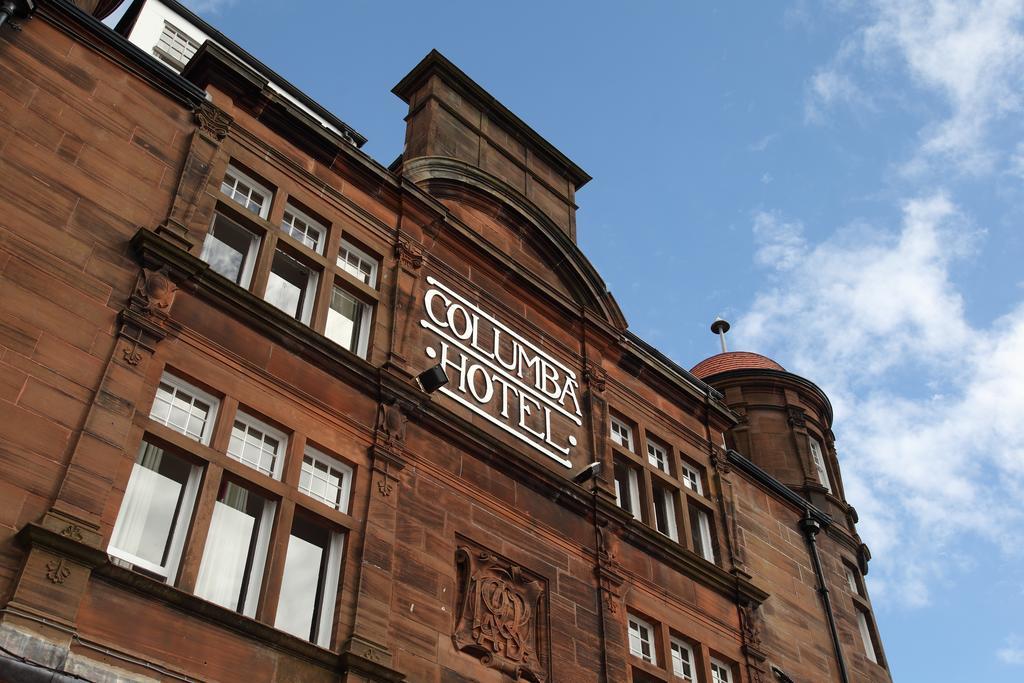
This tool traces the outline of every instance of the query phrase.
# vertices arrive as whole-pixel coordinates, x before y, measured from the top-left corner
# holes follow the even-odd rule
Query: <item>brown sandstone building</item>
[[[829,400],[815,384],[754,353],[721,353],[686,371],[637,337],[576,242],[576,194],[589,176],[444,57],[431,52],[393,90],[409,106],[404,154],[387,167],[361,152],[362,136],[173,0],[135,0],[114,32],[98,22],[121,2],[22,0],[0,3],[0,164],[0,675],[0,681],[171,681],[652,682],[890,682],[863,579],[870,555],[856,532],[834,451]]]

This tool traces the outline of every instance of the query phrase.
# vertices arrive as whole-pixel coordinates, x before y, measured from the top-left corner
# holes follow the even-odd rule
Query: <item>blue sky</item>
[[[717,349],[707,324],[718,314],[732,320],[731,348],[762,352],[821,385],[835,403],[837,442],[849,500],[860,510],[860,530],[875,554],[867,584],[896,681],[1024,680],[1024,575],[1020,552],[1024,523],[1024,230],[1024,2],[919,0],[680,3],[295,2],[282,12],[280,1],[191,2],[208,20],[370,139],[364,150],[386,165],[402,150],[405,107],[389,89],[432,48],[437,48],[595,178],[577,195],[579,244],[605,278],[635,331],[688,368]]]

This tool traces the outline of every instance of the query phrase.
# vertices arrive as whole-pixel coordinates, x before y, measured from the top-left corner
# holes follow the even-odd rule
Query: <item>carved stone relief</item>
[[[517,565],[489,551],[463,543],[456,550],[459,586],[455,628],[452,638],[457,649],[479,658],[484,665],[500,670],[513,679],[545,683],[548,679],[548,629],[546,618],[547,587],[545,581]]]
[[[195,121],[199,127],[200,132],[204,135],[213,140],[219,141],[224,139],[227,135],[233,119],[224,111],[214,106],[207,103],[201,103],[194,112]]]

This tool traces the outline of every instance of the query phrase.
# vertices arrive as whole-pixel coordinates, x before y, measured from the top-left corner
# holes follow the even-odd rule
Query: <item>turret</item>
[[[832,408],[828,398],[820,388],[812,382],[788,371],[774,360],[759,354],[742,351],[726,351],[723,340],[723,352],[705,359],[691,369],[691,373],[723,393],[726,404],[740,417],[740,422],[726,433],[726,445],[740,452],[777,479],[838,519],[844,519],[848,510],[835,451],[832,427]],[[711,329],[722,338],[729,325],[717,319]]]

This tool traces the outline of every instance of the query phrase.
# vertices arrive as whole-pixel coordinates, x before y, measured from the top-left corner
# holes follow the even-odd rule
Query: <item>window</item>
[[[728,665],[717,659],[711,657],[711,663],[712,683],[733,683],[732,668]]]
[[[692,647],[687,643],[673,636],[670,640],[671,648],[672,670],[675,676],[687,681],[695,681],[694,677],[695,659]]]
[[[225,478],[222,484],[214,507],[195,591],[199,596],[250,617],[255,615],[276,504],[241,484]]]
[[[337,261],[337,265],[357,279],[375,289],[378,266],[378,261],[346,240],[342,240]]]
[[[857,575],[857,571],[844,563],[844,569],[849,589],[855,595],[863,595]]]
[[[344,513],[348,512],[349,497],[352,474],[351,468],[311,447],[307,447],[303,460],[298,487],[300,492]]]
[[[265,300],[301,322],[308,324],[311,317],[316,286],[318,280],[317,273],[296,259],[279,249],[275,253],[265,295]]]
[[[668,452],[666,448],[653,441],[649,436],[646,445],[649,463],[653,466],[666,473],[670,473],[670,469]]]
[[[163,583],[194,586],[194,594],[226,609],[254,618],[259,604],[278,607],[266,610],[266,620],[278,628],[325,647],[330,647],[339,587],[344,544],[353,522],[348,516],[353,468],[308,445],[302,457],[298,486],[292,487],[266,481],[261,474],[281,480],[290,438],[305,441],[309,435],[297,432],[292,436],[239,408],[230,419],[215,420],[217,410],[237,401],[220,401],[166,372],[158,383],[152,417],[140,424],[157,435],[144,434],[130,474],[108,547],[111,562]],[[218,444],[219,456],[209,448],[195,448],[191,454],[169,449],[158,437],[165,432],[162,423],[200,442]],[[220,476],[204,477],[206,462],[223,463],[223,454],[247,466],[230,465]],[[296,510],[289,527],[274,528],[282,501]],[[280,583],[265,580],[272,556],[280,573]],[[189,443],[176,435],[167,437],[176,444]],[[330,507],[326,509],[308,499],[312,498]],[[199,506],[200,498],[213,503]],[[183,562],[186,555],[199,561]]]
[[[633,437],[631,427],[618,418],[611,416],[611,438],[613,442],[626,449],[633,452]]]
[[[690,517],[691,531],[694,547],[694,552],[710,562],[715,562],[715,557],[712,532],[711,531],[710,515],[704,509],[690,503]]]
[[[307,639],[323,647],[329,647],[337,588],[340,575],[341,558],[344,536],[312,521],[301,515],[296,515],[289,538],[275,622],[276,627],[299,637]]]
[[[636,520],[640,520],[642,516],[638,472],[633,468],[620,461],[616,461],[614,467],[614,473],[616,500],[619,507],[630,512]]]
[[[227,196],[246,209],[257,215],[261,218],[266,219],[269,213],[270,205],[271,191],[233,166],[229,166],[222,181],[221,190],[223,194]]]
[[[324,238],[327,229],[323,225],[289,203],[285,209],[281,226],[282,231],[299,241],[305,246],[319,254],[323,254]]]
[[[657,666],[657,657],[654,642],[654,631],[650,624],[635,616],[629,614],[628,618],[629,640],[630,654]]]
[[[667,536],[673,540],[678,541],[678,536],[676,518],[677,513],[676,504],[676,497],[674,491],[660,486],[654,486],[655,500],[655,509],[656,527],[659,532]]]
[[[878,662],[873,634],[867,615],[859,606],[856,610],[856,614],[858,625],[864,648],[865,654],[870,661],[877,664]]]
[[[180,457],[144,440],[140,447],[115,524],[108,550],[109,554],[132,569],[146,573],[161,581],[173,584],[193,509],[201,475],[201,468]]]
[[[260,238],[254,233],[224,215],[217,213],[206,236],[200,256],[202,260],[210,264],[211,269],[244,288],[248,288],[256,261],[260,242]]]
[[[154,50],[156,55],[175,69],[180,71],[200,47],[198,43],[180,29],[165,21],[163,29]]]
[[[204,392],[165,372],[159,384],[151,411],[150,418],[204,444],[209,444],[216,409],[218,401]]]
[[[820,483],[826,488],[830,494],[832,491],[821,447],[818,441],[812,437],[808,437],[812,457]]]
[[[345,348],[362,357],[366,358],[372,308],[336,285],[332,292],[332,299],[328,310],[325,336]]]
[[[272,478],[279,479],[281,475],[281,466],[286,448],[287,438],[283,433],[239,411],[235,419],[227,451],[228,455],[241,462]]]
[[[703,495],[702,478],[700,470],[684,461],[682,463],[682,477],[684,485],[699,495]]]

